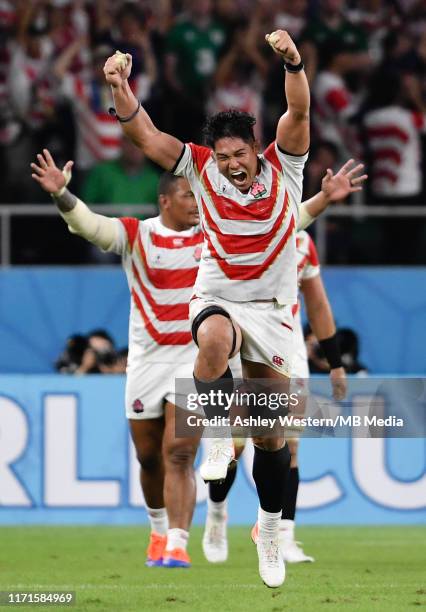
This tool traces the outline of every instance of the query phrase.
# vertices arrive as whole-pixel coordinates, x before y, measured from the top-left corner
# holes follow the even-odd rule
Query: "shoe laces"
[[[207,457],[208,462],[216,462],[222,459],[228,459],[232,452],[232,451],[228,442],[215,442],[210,448],[208,454],[208,459]]]
[[[261,552],[262,556],[266,561],[269,566],[279,566],[279,559],[280,553],[278,544],[274,540],[270,540],[266,542],[261,542]]]
[[[211,524],[208,531],[208,538],[210,543],[217,544],[222,543],[225,539],[224,522],[213,521]]]

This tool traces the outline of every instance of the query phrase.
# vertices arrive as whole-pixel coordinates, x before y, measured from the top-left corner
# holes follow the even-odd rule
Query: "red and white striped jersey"
[[[356,111],[356,105],[354,97],[351,93],[342,77],[329,71],[321,71],[315,79],[313,90],[313,94],[316,112],[313,116],[315,129],[320,139],[326,141],[332,142],[338,148],[341,155],[345,157],[352,152],[357,145],[353,130],[346,120]]]
[[[109,87],[92,80],[86,80],[77,75],[67,74],[64,78],[62,86],[64,95],[70,98],[73,105],[77,128],[77,141],[76,162],[79,169],[90,169],[96,162],[119,158],[121,150],[122,130],[118,121],[107,112],[111,105],[111,95]],[[142,75],[132,82],[132,88],[137,98],[142,101],[147,98],[150,86],[145,75]]]
[[[129,359],[142,358],[149,362],[189,363],[195,360],[196,346],[192,339],[189,320],[189,303],[197,273],[203,240],[203,235],[199,226],[180,232],[173,231],[162,224],[160,217],[142,221],[132,218],[118,218],[119,239],[112,249],[121,256],[131,294],[131,303],[129,329]]]
[[[46,121],[50,119],[54,113],[57,96],[54,83],[49,70],[52,48],[51,43],[46,37],[41,43],[41,55],[38,59],[30,57],[19,45],[15,45],[10,48],[11,58],[8,79],[8,87],[12,102],[19,116],[32,128],[37,129],[43,126]]]
[[[420,193],[422,184],[421,167],[421,149],[420,132],[425,130],[426,123],[424,115],[410,111],[398,106],[391,106],[366,113],[364,123],[366,130],[367,144],[372,156],[372,172],[370,172],[370,179],[373,193],[378,196],[391,197],[407,197],[414,196]]]
[[[303,169],[307,156],[291,156],[280,151],[276,143],[272,143],[259,158],[260,170],[249,192],[244,194],[231,184],[219,171],[210,149],[190,143],[186,145],[174,174],[185,176],[189,181],[197,202],[205,237],[199,271],[193,293],[201,297],[220,297],[232,301],[249,301],[261,299],[275,299],[281,304],[293,304],[297,302],[297,282],[295,230],[298,218],[298,205],[301,200]]]
[[[298,232],[296,238],[297,260],[297,264],[298,286],[300,287],[303,280],[305,280],[317,277],[320,273],[320,265],[315,245],[311,237],[306,231],[303,230]],[[296,315],[300,310],[299,303],[293,307],[293,314]]]

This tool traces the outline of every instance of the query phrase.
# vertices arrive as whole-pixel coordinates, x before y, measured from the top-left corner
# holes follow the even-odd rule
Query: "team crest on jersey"
[[[267,191],[266,186],[263,184],[258,182],[254,182],[250,190],[250,194],[256,199],[261,197],[265,195]]]
[[[144,410],[144,406],[140,399],[137,399],[133,402],[132,407],[134,412],[140,414],[138,413],[142,413]]]
[[[195,261],[199,262],[201,260],[202,246],[197,246],[195,250],[194,249],[194,254],[193,254]]]

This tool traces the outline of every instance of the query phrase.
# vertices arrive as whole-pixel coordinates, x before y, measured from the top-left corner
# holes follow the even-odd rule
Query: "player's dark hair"
[[[233,109],[220,112],[208,118],[203,129],[203,134],[205,142],[209,147],[213,149],[217,140],[227,137],[236,138],[240,138],[245,142],[250,144],[254,143],[255,139],[253,128],[256,122],[255,117],[246,112]]]
[[[158,196],[163,195],[169,195],[173,189],[176,183],[181,177],[177,176],[170,172],[164,172],[160,177],[158,185]]]

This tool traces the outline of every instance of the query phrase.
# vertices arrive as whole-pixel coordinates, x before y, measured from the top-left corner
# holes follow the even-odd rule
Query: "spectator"
[[[302,34],[303,43],[301,49],[301,54],[304,59],[308,79],[311,84],[317,72],[323,69],[323,54],[326,47],[332,46],[346,55],[345,60],[346,64],[342,70],[348,71],[352,69],[357,69],[370,66],[370,59],[367,51],[368,47],[366,34],[362,29],[352,24],[345,16],[344,11],[345,5],[344,0],[320,0],[319,9],[315,18],[310,20],[309,24]]]
[[[132,75],[138,75],[145,72],[151,83],[156,81],[156,63],[152,52],[149,32],[146,26],[146,19],[141,9],[132,2],[126,2],[117,14],[118,36],[113,39],[114,44],[121,52],[132,54]]]
[[[219,62],[214,81],[216,86],[211,95],[207,106],[209,115],[232,108],[247,112],[258,118],[255,128],[255,136],[260,143],[263,139],[263,134],[261,121],[262,113],[262,99],[257,74],[267,71],[267,66],[257,49],[255,43],[249,35],[247,28],[240,28],[235,31],[233,42],[229,49]]]
[[[274,21],[274,29],[282,29],[288,31],[294,41],[299,41],[302,33],[305,29],[307,24],[307,16],[308,0],[281,0]]]
[[[153,203],[157,202],[157,192],[159,173],[149,160],[146,160],[142,150],[125,137],[121,144],[121,156],[117,159],[98,163],[89,171],[83,187],[83,198],[86,202],[94,204],[130,204]]]
[[[386,40],[386,54],[383,63],[373,76],[370,89],[370,94],[366,102],[366,111],[363,117],[364,138],[369,165],[371,199],[373,203],[392,206],[424,205],[423,195],[422,174],[423,159],[422,134],[426,133],[425,111],[426,107],[419,77],[420,59],[408,38],[402,33],[391,33]],[[415,264],[426,261],[426,250],[423,245],[421,224],[414,218],[402,219],[392,217],[381,222],[382,239],[384,243],[382,254],[384,262],[396,264],[407,263]],[[410,240],[403,239],[409,234]]]
[[[212,0],[189,0],[188,7],[188,14],[183,16],[170,31],[167,38],[167,51],[165,67],[165,77],[169,89],[165,103],[170,116],[171,123],[170,132],[185,141],[196,141],[200,139],[201,129],[205,119],[205,107],[207,96],[218,61],[226,41],[226,32],[224,26],[212,18]]]

